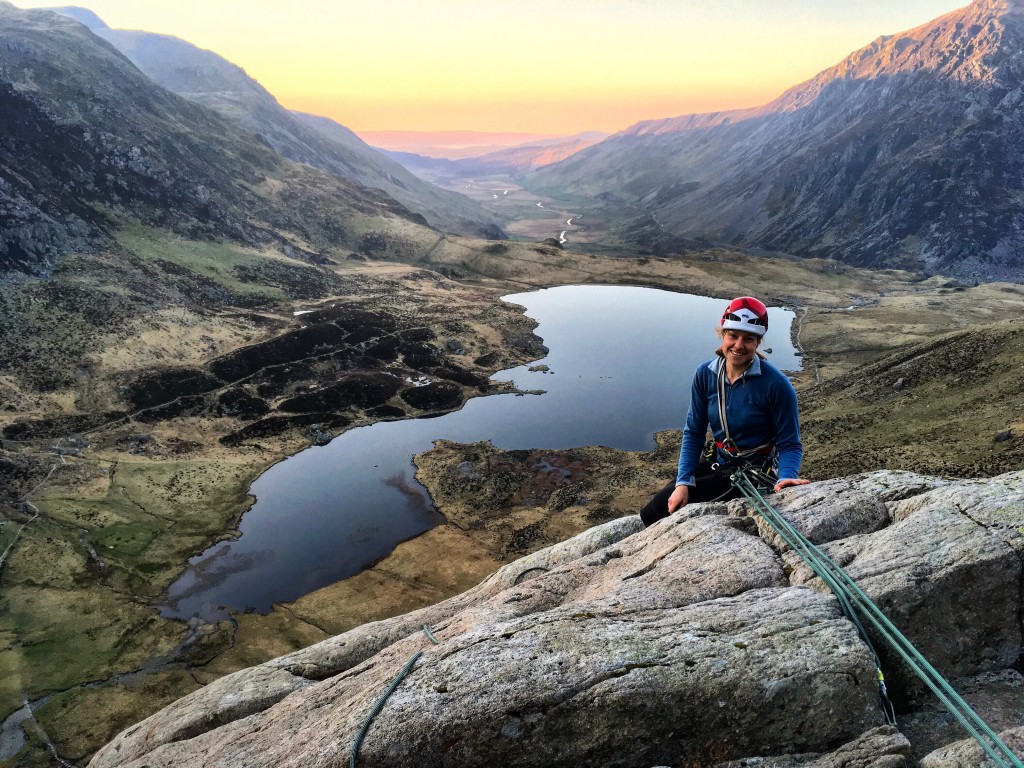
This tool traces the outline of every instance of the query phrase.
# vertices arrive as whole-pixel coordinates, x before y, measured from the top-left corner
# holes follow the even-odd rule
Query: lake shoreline
[[[531,397],[469,398],[458,408],[423,419],[380,422],[346,430],[328,443],[307,449],[268,469],[247,491],[257,500],[239,524],[240,537],[215,545],[190,561],[185,575],[173,583],[161,612],[166,617],[214,620],[250,609],[265,614],[275,602],[292,602],[319,588],[354,575],[388,555],[398,543],[422,534],[438,523],[428,499],[425,503],[411,467],[413,458],[439,440],[463,442],[488,441],[503,449],[569,448],[599,445],[638,451],[653,445],[653,433],[682,423],[690,387],[680,385],[718,342],[712,331],[721,308],[719,299],[645,287],[591,284],[562,286],[502,296],[502,301],[524,312],[535,327],[536,345],[546,350],[542,365],[524,364],[492,374],[487,389],[544,390],[544,394]],[[799,367],[799,359],[789,343],[795,313],[774,307],[775,364],[787,370]]]
[[[996,284],[953,292],[942,278],[923,280],[905,273],[864,271],[827,262],[764,259],[716,250],[670,258],[625,259],[555,251],[538,260],[530,244],[508,243],[503,251],[473,251],[455,237],[420,266],[369,263],[345,267],[406,280],[411,289],[429,287],[447,307],[454,306],[450,283],[425,283],[425,269],[460,275],[461,295],[491,297],[479,304],[481,320],[504,324],[497,296],[525,288],[592,281],[644,286],[719,297],[756,293],[774,304],[809,307],[802,334],[806,365],[820,365],[822,384],[840,380],[844,373],[889,353],[965,325],[985,323],[988,309],[1017,298]],[[229,672],[307,646],[353,626],[434,602],[469,588],[494,571],[498,561],[485,549],[441,526],[399,546],[391,556],[352,578],[261,615],[243,613],[213,627],[175,672],[153,677],[140,686],[75,689],[55,697],[36,716],[65,758],[83,760],[110,736],[166,703]],[[34,584],[63,583],[64,574],[82,574],[86,580],[72,590],[47,592],[48,608],[29,628],[12,630],[19,639],[29,630],[75,654],[75,664],[34,666],[17,651],[8,663],[9,713],[19,708],[24,694],[33,700],[81,680],[105,679],[134,668],[174,647],[187,631],[180,622],[155,620],[154,591],[145,585],[179,572],[188,555],[206,548],[203,540],[178,538],[174,546],[182,552],[145,583],[122,582],[115,593],[101,579],[109,580],[71,540],[59,555],[16,547],[4,573],[7,595],[18,604],[42,593]],[[74,521],[70,503],[96,505],[123,479],[132,477],[131,490],[148,509],[187,504],[191,515],[210,521],[234,519],[247,503],[243,477],[257,467],[278,462],[310,445],[300,429],[236,448],[223,447],[216,439],[231,427],[207,420],[185,418],[146,427],[153,439],[138,456],[113,443],[94,446],[85,459],[67,458],[76,471],[62,475],[41,497],[47,519]],[[128,632],[134,643],[127,655],[110,636],[87,637],[73,622],[59,623],[61,615],[80,615],[80,605],[102,599],[109,633]],[[815,439],[812,461],[824,456],[830,472],[843,466],[827,458],[828,446]],[[479,322],[473,332],[496,349],[501,337]],[[459,572],[438,561],[437,550],[462,561]],[[848,312],[858,298],[883,296],[879,302]],[[86,466],[117,468],[111,478]],[[309,303],[281,309],[286,317]],[[945,312],[931,311],[929,301],[943,304]],[[540,355],[523,355],[522,362],[540,360]],[[223,525],[206,541],[225,533]],[[178,488],[174,497],[160,488]],[[136,537],[119,546],[146,541]]]

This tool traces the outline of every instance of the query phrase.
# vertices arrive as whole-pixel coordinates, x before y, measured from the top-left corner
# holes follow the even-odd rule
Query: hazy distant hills
[[[609,137],[609,132],[589,131],[570,136],[529,134],[512,132],[443,131],[433,132],[399,131],[373,131],[362,134],[368,143],[388,153],[452,160],[478,160],[487,159],[497,162],[505,161],[509,167],[531,167],[557,161]]]
[[[91,28],[95,34],[110,42],[156,83],[190,100],[211,108],[230,118],[258,136],[284,157],[332,172],[387,193],[407,207],[423,215],[431,225],[446,231],[475,236],[500,237],[502,233],[494,216],[463,195],[439,188],[415,176],[395,161],[370,147],[350,130],[328,119],[294,113],[283,108],[272,95],[242,69],[217,54],[174,37],[147,32],[111,29],[89,10],[72,7],[53,9],[77,19]]]
[[[1024,276],[1024,14],[1016,0],[981,0],[900,35],[881,38],[764,107],[641,123],[564,161],[535,171],[529,182],[538,188],[588,194],[620,206],[629,219],[617,230],[621,240],[665,253],[689,241],[714,241],[838,259],[861,265],[895,265],[981,277]]]
[[[494,151],[475,158],[479,162],[507,168],[511,170],[521,170],[540,167],[563,160],[590,146],[594,145],[608,138],[609,134],[595,131],[591,131],[557,139],[541,140],[526,143]]]
[[[230,119],[156,85],[122,55],[75,20],[47,11],[23,11],[0,1],[0,269],[46,273],[57,257],[68,250],[110,242],[114,231],[127,220],[164,228],[190,238],[224,238],[252,245],[275,243],[315,261],[324,249],[354,246],[366,232],[387,229],[401,219],[403,227],[425,225],[425,221],[385,194],[307,166],[289,162]]]
[[[374,130],[361,132],[362,138],[372,146],[388,151],[410,153],[428,157],[452,159],[470,158],[507,148],[534,142],[560,140],[560,135],[529,133],[520,131],[430,130]]]
[[[381,150],[421,178],[436,183],[450,183],[454,180],[497,174],[516,176],[526,171],[563,160],[582,150],[608,138],[609,134],[595,131],[570,136],[539,139],[497,149],[478,147],[459,148],[458,152],[449,152],[443,147],[432,148],[426,147],[423,151],[434,151],[434,155],[421,154],[417,152],[386,149]]]

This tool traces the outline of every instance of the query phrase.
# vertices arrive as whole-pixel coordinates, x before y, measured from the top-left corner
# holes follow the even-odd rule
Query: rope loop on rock
[[[879,669],[880,694],[887,722],[895,726],[895,718],[887,694],[878,656],[868,638],[860,617],[867,619],[891,648],[905,661],[910,668],[931,690],[968,733],[977,740],[987,755],[1001,768],[1024,768],[1024,764],[984,721],[866,595],[848,574],[789,523],[784,516],[765,500],[750,476],[758,471],[742,466],[732,476],[732,483],[771,527],[834,593],[844,613],[854,624],[859,634],[869,646]]]
[[[513,579],[512,584],[513,586],[517,586],[524,580],[524,576],[531,573],[538,572],[548,572],[549,568],[538,566],[527,568],[522,571]]]

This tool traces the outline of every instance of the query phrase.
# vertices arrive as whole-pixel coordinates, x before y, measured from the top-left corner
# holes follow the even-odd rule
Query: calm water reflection
[[[533,364],[549,366],[549,372],[530,372],[526,366],[503,371],[493,378],[514,381],[521,390],[546,390],[545,395],[499,395],[471,399],[462,410],[436,418],[380,423],[346,432],[325,446],[309,448],[269,469],[250,489],[257,501],[241,520],[239,540],[218,544],[191,560],[187,572],[171,588],[164,616],[215,618],[227,609],[268,611],[275,602],[293,600],[315,589],[354,574],[389,553],[395,545],[442,522],[424,489],[415,481],[411,456],[429,449],[436,438],[467,442],[488,440],[501,449],[549,448],[600,445],[629,450],[652,449],[654,431],[681,427],[686,415],[692,371],[718,346],[713,329],[726,301],[644,288],[600,286],[566,286],[504,297],[508,301],[525,306],[551,354]],[[799,370],[799,361],[789,340],[793,312],[773,308],[766,346],[775,349],[770,359],[783,370]]]

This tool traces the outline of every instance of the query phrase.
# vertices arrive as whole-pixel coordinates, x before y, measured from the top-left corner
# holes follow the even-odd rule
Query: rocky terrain
[[[908,733],[883,724],[871,654],[829,594],[743,502],[697,505],[645,531],[635,516],[620,518],[505,566],[472,590],[426,609],[369,624],[271,662],[227,676],[133,727],[97,754],[91,766],[194,765],[333,765],[350,760],[359,730],[403,665],[410,671],[379,710],[359,747],[356,764],[370,766],[426,762],[432,765],[681,765],[954,766],[982,764],[980,748],[928,710],[927,696],[917,679],[882,650],[892,698]],[[1017,472],[984,481],[952,481],[907,473],[877,472],[785,491],[774,499],[777,508],[846,569],[928,657],[969,692],[967,696],[1011,746],[1022,750],[1021,595],[1024,476]]]
[[[989,486],[950,478],[994,475],[1021,467],[1021,287],[925,276],[918,271],[862,270],[831,259],[762,258],[718,247],[646,257],[619,250],[614,258],[566,249],[551,241],[496,242],[443,234],[388,194],[284,157],[236,119],[156,86],[114,49],[71,19],[0,5],[0,467],[0,764],[23,767],[85,762],[117,733],[184,696],[214,697],[251,673],[272,678],[219,699],[208,721],[144,733],[194,733],[210,744],[293,689],[314,696],[311,672],[276,667],[271,659],[368,637],[363,664],[326,682],[352,694],[325,733],[344,734],[411,640],[405,613],[424,610],[471,654],[500,646],[492,625],[458,611],[494,611],[499,621],[532,621],[531,602],[519,616],[507,587],[543,586],[556,632],[545,639],[556,667],[562,640],[585,628],[579,674],[543,701],[591,702],[581,680],[616,686],[651,674],[676,681],[668,667],[603,667],[598,646],[614,639],[595,618],[611,615],[616,592],[644,581],[615,571],[615,560],[640,561],[704,536],[760,553],[717,598],[691,578],[670,607],[690,622],[717,599],[732,599],[749,627],[785,642],[808,643],[809,669],[832,670],[834,648],[813,643],[828,636],[850,650],[838,667],[859,677],[864,654],[829,598],[803,586],[808,577],[757,535],[742,509],[716,509],[685,524],[711,527],[680,534],[682,524],[640,534],[630,520],[638,504],[672,472],[677,434],[662,433],[656,451],[499,451],[489,444],[441,444],[415,461],[446,521],[357,575],[261,614],[247,612],[213,624],[166,619],[156,608],[191,556],[235,533],[253,480],[272,464],[304,447],[374,421],[433,415],[458,408],[469,398],[507,390],[489,375],[545,354],[532,322],[498,297],[527,288],[576,283],[646,285],[718,297],[753,292],[798,310],[795,338],[804,351],[805,370],[797,375],[807,451],[806,475],[820,481],[884,467],[946,478],[890,476],[924,510],[928,488],[958,488],[955,503],[967,509],[982,487],[1016,498],[1016,476]],[[833,722],[822,739],[800,723],[765,729],[765,747],[730,738],[730,751],[659,732],[669,764],[701,764],[802,750],[789,764],[831,765],[874,746],[897,761],[956,740],[952,724],[908,685],[902,687],[900,734],[875,730],[866,685],[828,674],[807,695],[848,701],[854,724]],[[965,631],[962,657],[943,656],[974,701],[1002,727],[1022,712],[1010,629],[986,623],[991,646]],[[892,496],[883,521],[892,541],[837,534],[836,551],[871,570],[879,557],[918,535],[904,521],[918,514]],[[632,554],[609,559],[597,580],[562,594],[543,569],[587,570],[584,550],[628,545]],[[669,612],[639,618],[668,659],[682,660],[676,625],[662,622]],[[504,736],[529,752],[535,721],[521,720]],[[836,494],[859,499],[879,478],[838,482]],[[1012,531],[973,514],[985,532],[1018,547]],[[945,517],[950,538],[974,547],[963,520]],[[370,733],[368,759],[387,761],[386,747]],[[790,496],[795,514],[818,498],[809,492]],[[709,634],[698,664],[711,664],[716,640]],[[726,680],[752,686],[753,666]],[[119,748],[140,756],[148,749],[128,739]],[[936,562],[909,568],[927,581]],[[462,631],[488,638],[473,651]],[[341,667],[319,660],[325,678]],[[161,750],[183,749],[173,736]]]
[[[1019,464],[1014,370],[967,375],[986,360],[958,351],[956,340],[1003,342],[1007,361],[1016,354],[997,321],[1019,313],[1024,296],[1012,285],[970,286],[898,272],[868,272],[812,260],[766,260],[720,250],[671,259],[612,259],[564,251],[542,244],[489,243],[435,235],[407,255],[410,265],[348,257],[324,268],[228,244],[203,244],[139,228],[117,235],[133,258],[79,255],[63,261],[48,280],[28,278],[0,289],[5,305],[2,433],[5,522],[1,527],[3,598],[0,692],[7,714],[30,701],[29,741],[11,762],[18,766],[51,765],[50,745],[65,760],[82,760],[139,718],[223,676],[383,618],[429,606],[474,586],[503,565],[610,519],[628,515],[671,473],[675,460],[674,436],[664,435],[659,452],[632,454],[602,450],[502,453],[488,446],[444,446],[416,460],[448,523],[404,544],[365,572],[263,614],[242,614],[219,624],[193,626],[161,618],[153,606],[188,558],[229,533],[249,503],[248,486],[268,465],[312,442],[361,424],[458,406],[462,398],[494,391],[488,373],[544,354],[531,322],[496,297],[527,286],[588,282],[659,285],[707,295],[740,293],[754,281],[773,302],[803,300],[798,337],[806,353],[802,398],[821,404],[804,412],[808,476],[821,479],[881,465],[835,438],[834,417],[857,418],[856,445],[886,450],[885,465],[955,474],[994,473]],[[972,403],[980,428],[970,430],[925,408],[924,388]],[[419,404],[366,384],[414,375],[435,380],[440,398]],[[961,381],[903,373],[903,389],[892,389],[901,365],[911,372],[925,360],[957,367]],[[453,483],[465,461],[476,467],[478,486]],[[875,374],[857,376],[858,365],[888,359]],[[99,290],[102,284],[140,285],[134,292]],[[894,440],[913,435],[907,451],[892,451]],[[452,339],[466,354],[450,352]]]
[[[1021,277],[1020,143],[1024,129],[1018,107],[1023,85],[1024,15],[1017,0],[977,0],[969,6],[907,32],[879,39],[763,107],[642,123],[527,177],[525,186],[547,194],[588,195],[596,209],[619,219],[614,239],[657,253],[669,253],[704,243],[723,243],[832,258],[859,265],[890,266],[984,279]]]
[[[5,514],[0,529],[4,610],[0,628],[8,644],[0,652],[0,698],[8,713],[53,691],[71,692],[51,704],[62,727],[61,707],[81,695],[103,698],[111,691],[76,687],[138,669],[158,658],[147,690],[114,682],[128,697],[178,696],[196,684],[186,665],[204,663],[233,643],[231,625],[205,627],[198,635],[183,623],[162,620],[152,606],[190,557],[229,531],[249,504],[248,485],[270,464],[299,447],[328,439],[345,427],[454,409],[471,396],[500,390],[487,379],[491,372],[543,354],[531,321],[494,299],[493,292],[460,286],[432,271],[358,261],[333,271],[263,259],[239,250],[234,271],[219,272],[231,250],[216,249],[217,258],[205,262],[179,241],[175,259],[164,264],[164,303],[150,304],[146,313],[83,305],[77,311],[96,311],[88,325],[73,315],[31,315],[32,305],[74,283],[64,262],[52,280],[5,287],[0,294],[21,312],[5,316],[2,443]],[[250,285],[237,276],[252,268],[271,281],[275,267],[286,288],[308,291],[301,300],[264,296],[255,308],[172,299],[177,291],[232,296],[230,288]],[[65,321],[83,326],[65,357],[54,357]],[[105,738],[94,732],[79,734],[80,721],[63,733],[76,744]],[[106,707],[93,708],[100,734],[114,723]],[[72,664],[55,663],[64,652],[75,656]],[[461,354],[450,353],[448,341],[456,341]],[[18,332],[34,323],[36,333]]]

